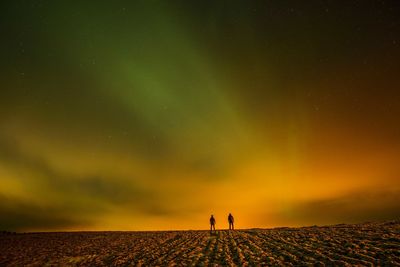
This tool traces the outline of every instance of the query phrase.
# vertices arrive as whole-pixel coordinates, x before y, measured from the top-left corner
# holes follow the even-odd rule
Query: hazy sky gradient
[[[227,227],[227,213],[233,213],[238,228],[341,223],[399,218],[400,212],[400,97],[399,89],[400,57],[400,8],[396,1],[111,1],[104,3],[83,1],[9,1],[0,3],[0,59],[0,228],[23,231],[34,230],[142,230],[207,228],[210,214],[216,215],[217,227]]]

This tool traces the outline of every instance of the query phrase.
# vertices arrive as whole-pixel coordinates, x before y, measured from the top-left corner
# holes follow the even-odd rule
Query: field
[[[0,266],[129,266],[188,265],[197,266],[238,265],[297,266],[301,265],[338,266],[356,265],[367,266],[379,265],[384,266],[400,266],[400,221],[395,221],[379,223],[368,223],[353,225],[340,225],[316,227],[261,229],[235,230],[236,231],[220,230],[213,236],[207,231],[175,231],[153,232],[71,232],[47,233],[0,234]]]

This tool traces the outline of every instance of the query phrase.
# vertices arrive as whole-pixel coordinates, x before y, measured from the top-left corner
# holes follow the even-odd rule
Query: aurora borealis
[[[400,56],[400,7],[396,1],[151,1],[5,1],[1,3],[0,84],[0,229],[23,231],[76,230],[134,230],[207,229],[210,214],[216,215],[217,227],[227,228],[226,215],[232,211],[238,228],[347,223],[399,218],[400,212],[400,94],[399,90]]]

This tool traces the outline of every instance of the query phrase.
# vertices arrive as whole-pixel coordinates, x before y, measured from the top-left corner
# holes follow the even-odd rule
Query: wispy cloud
[[[330,198],[308,201],[296,204],[289,210],[279,215],[293,222],[299,222],[303,224],[322,224],[359,222],[394,219],[399,218],[400,214],[400,190],[396,189],[377,189],[375,188],[356,191],[351,193]]]

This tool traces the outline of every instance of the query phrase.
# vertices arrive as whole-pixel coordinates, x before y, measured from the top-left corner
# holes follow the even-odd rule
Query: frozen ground
[[[315,265],[342,266],[352,265],[371,266],[400,266],[400,220],[380,223],[368,223],[353,225],[339,225],[322,227],[285,228],[237,230],[233,231],[221,230],[211,237],[208,231],[175,231],[153,232],[83,232],[49,233],[0,234],[0,266],[136,266],[181,265],[204,266],[246,265],[287,266]]]

